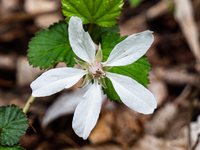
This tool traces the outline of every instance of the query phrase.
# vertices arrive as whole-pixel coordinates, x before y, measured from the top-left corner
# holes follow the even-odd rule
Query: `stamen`
[[[105,78],[105,73],[103,69],[102,70],[102,66],[101,63],[95,62],[93,62],[95,63],[89,66],[89,71],[88,69],[89,73],[93,76],[91,77],[96,78],[94,77],[98,78],[100,81],[101,78]]]

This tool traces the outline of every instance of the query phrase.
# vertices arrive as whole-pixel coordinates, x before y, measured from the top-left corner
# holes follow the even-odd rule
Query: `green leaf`
[[[54,64],[58,62],[64,62],[66,63],[68,67],[72,67],[75,65],[75,61],[72,57],[76,57],[70,45],[68,37],[68,29],[67,25],[63,22],[60,21],[60,22],[50,26],[48,30],[44,29],[36,33],[35,37],[30,40],[29,44],[28,55],[28,59],[29,63],[35,67],[39,67],[38,66],[42,69],[51,68],[53,68]]]
[[[66,15],[68,21],[70,17],[75,16],[80,17],[83,22],[83,24],[93,23],[105,27],[110,27],[116,24],[118,20],[117,18],[121,13],[123,4],[123,0],[62,0],[62,10],[65,17]]]
[[[115,33],[119,33],[119,30],[118,25],[116,25],[112,27],[108,28],[106,27],[102,27],[96,24],[94,24],[92,28],[92,30],[90,34],[91,37],[93,41],[97,44],[101,43],[101,36],[104,34]],[[87,32],[89,29],[90,24],[87,24],[86,27]]]
[[[18,143],[20,139],[20,136],[25,134],[28,127],[28,120],[26,116],[23,112],[23,110],[18,107],[14,105],[10,106],[6,106],[0,107],[0,141],[1,145],[7,145],[11,146]]]
[[[9,146],[0,146],[0,150],[26,150],[24,149],[23,148],[18,146],[19,145],[16,145],[11,147]]]
[[[144,1],[145,0],[129,0],[129,1],[131,5],[131,7],[135,7],[139,5],[140,3]]]
[[[143,56],[135,62],[129,65],[123,66],[117,66],[113,67],[109,70],[106,71],[110,72],[115,73],[123,75],[128,76],[135,80],[144,86],[147,87],[147,84],[149,84],[148,73],[150,70],[150,66],[149,62],[146,58],[146,56]],[[102,47],[103,57],[103,61],[106,61],[110,53],[115,46],[117,44],[126,38],[127,37],[120,37],[120,35],[118,34],[108,34],[102,36]],[[108,88],[107,89],[103,89],[104,93],[107,94],[108,98],[113,101],[116,100],[120,102],[121,102],[120,98],[119,97],[115,91],[111,82],[107,77],[106,80],[106,84]]]

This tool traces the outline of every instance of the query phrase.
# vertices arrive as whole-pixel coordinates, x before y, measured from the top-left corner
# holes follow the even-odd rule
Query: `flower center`
[[[105,74],[106,75],[103,69],[102,70],[102,66],[101,63],[96,62],[95,61],[93,65],[92,63],[89,67],[89,72],[92,76],[94,79],[95,77],[99,79],[101,78],[105,78]]]

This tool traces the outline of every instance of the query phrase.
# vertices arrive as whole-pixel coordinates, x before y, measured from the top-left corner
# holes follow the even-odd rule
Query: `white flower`
[[[39,97],[48,96],[58,92],[65,88],[69,88],[75,84],[85,75],[86,75],[84,82],[82,86],[86,85],[92,79],[94,79],[94,83],[89,89],[83,96],[83,100],[78,104],[75,111],[72,125],[75,132],[78,136],[83,137],[83,139],[87,139],[91,131],[94,127],[98,119],[101,107],[102,99],[101,86],[106,87],[104,78],[106,77],[110,79],[112,83],[115,90],[119,96],[122,102],[129,107],[134,110],[144,114],[148,114],[152,113],[157,106],[156,101],[152,93],[138,82],[127,76],[117,74],[108,72],[105,71],[113,66],[123,66],[131,64],[137,60],[144,55],[151,45],[154,39],[151,31],[146,31],[136,34],[131,35],[121,42],[114,47],[108,58],[106,62],[102,62],[102,53],[100,48],[95,57],[95,47],[93,42],[89,34],[85,32],[82,26],[82,22],[80,18],[76,17],[71,17],[69,24],[69,38],[70,44],[75,54],[80,58],[86,62],[82,62],[76,59],[76,62],[86,70],[84,70],[66,67],[62,68],[58,68],[52,69],[44,73],[34,81],[30,84],[33,91],[32,94],[35,97]]]

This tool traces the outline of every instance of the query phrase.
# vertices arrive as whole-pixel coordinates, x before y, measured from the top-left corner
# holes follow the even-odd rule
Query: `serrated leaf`
[[[118,25],[113,26],[108,28],[106,27],[102,27],[96,24],[94,24],[92,28],[92,30],[90,34],[91,37],[93,41],[97,44],[101,43],[101,36],[104,34],[115,33],[119,33],[119,30]],[[87,32],[89,29],[90,24],[87,24],[86,27]]]
[[[143,56],[135,62],[129,65],[123,66],[117,66],[113,67],[109,70],[106,71],[110,72],[115,73],[123,75],[128,76],[135,80],[144,86],[147,87],[147,84],[149,84],[148,73],[150,70],[150,66],[149,62],[146,58],[146,56]],[[102,47],[103,57],[103,61],[106,61],[110,53],[115,46],[117,44],[126,38],[127,37],[120,37],[120,35],[118,34],[108,34],[102,36]],[[120,102],[122,102],[121,101],[119,97],[115,91],[111,82],[107,77],[106,80],[106,84],[108,88],[107,89],[103,89],[104,93],[107,94],[107,95],[110,100],[116,100]]]
[[[18,146],[19,145],[15,145],[15,146],[10,147],[12,146],[0,146],[0,150],[26,150],[24,149],[23,148]]]
[[[26,116],[23,112],[23,110],[18,107],[14,105],[10,106],[6,106],[0,107],[0,141],[1,145],[7,145],[11,146],[18,143],[20,139],[20,136],[25,134],[28,127],[28,120]]]
[[[120,14],[122,9],[123,4],[123,0],[62,0],[62,10],[65,17],[66,15],[68,21],[70,17],[75,16],[80,17],[83,22],[83,24],[93,23],[105,27],[110,27],[116,24],[118,20],[117,18]]]
[[[58,62],[64,62],[66,63],[68,67],[72,67],[75,65],[75,61],[72,57],[76,57],[70,45],[68,37],[68,29],[67,25],[63,22],[60,21],[60,22],[50,26],[48,30],[44,29],[36,33],[35,37],[31,39],[29,43],[28,56],[28,60],[30,64],[34,67],[38,67],[38,65],[41,69],[52,68],[53,68],[53,65]]]

